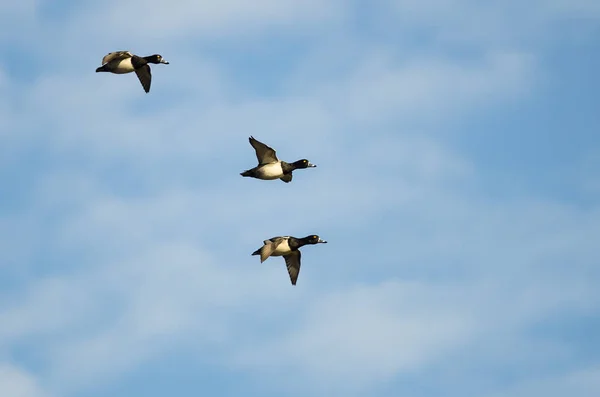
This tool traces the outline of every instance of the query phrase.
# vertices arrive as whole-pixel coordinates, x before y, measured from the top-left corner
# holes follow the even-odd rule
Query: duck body
[[[122,59],[114,59],[100,67],[96,69],[96,72],[108,72],[116,74],[124,74],[134,72],[136,68],[133,64],[133,57]],[[135,56],[139,69],[143,64],[143,58]]]
[[[298,238],[290,236],[280,236],[271,238],[263,241],[263,246],[252,253],[252,255],[260,255],[262,263],[271,256],[283,256],[286,264],[292,285],[296,285],[297,279],[299,274],[301,262],[301,253],[298,249],[305,245],[313,245],[321,243],[326,243],[328,242],[323,240],[317,235],[312,235],[301,238]]]
[[[96,72],[107,72],[115,74],[125,74],[135,72],[146,93],[148,93],[150,89],[152,76],[149,64],[169,64],[162,56],[158,54],[142,57],[135,55],[128,51],[119,51],[110,53],[103,57],[101,66],[96,69]]]
[[[258,162],[257,166],[241,173],[242,176],[265,180],[271,180],[280,179],[287,183],[291,182],[294,170],[299,169],[317,167],[306,159],[299,160],[293,163],[289,163],[278,159],[275,150],[261,142],[250,136],[249,141],[255,150]]]
[[[259,179],[268,180],[272,180],[279,179],[285,175],[283,169],[283,165],[281,161],[276,161],[278,162],[260,165],[244,172],[240,175],[253,177]]]
[[[317,167],[311,164],[303,167],[305,165],[304,160],[300,160],[294,163],[289,163],[280,160],[272,163],[263,164],[241,173],[242,176],[265,180],[271,180],[280,179],[286,183],[292,181],[292,173],[295,169],[311,167]]]

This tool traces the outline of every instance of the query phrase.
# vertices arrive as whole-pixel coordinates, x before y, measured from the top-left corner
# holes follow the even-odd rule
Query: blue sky
[[[507,397],[588,397],[600,395],[600,141],[599,129],[600,5],[596,0],[507,1],[487,4],[475,0],[385,1],[300,0],[212,1],[108,0],[3,2],[0,6],[0,299],[0,392],[7,397],[232,396]],[[238,176],[256,161],[247,139],[251,135],[274,147],[283,160],[309,159],[319,167],[297,172],[291,184],[258,181]],[[262,262],[250,255],[267,237],[316,233],[330,244],[305,247],[298,286],[291,286],[281,257]],[[172,64],[154,66],[152,90],[146,95],[135,77],[93,73],[105,53],[126,49],[142,55],[160,53]]]

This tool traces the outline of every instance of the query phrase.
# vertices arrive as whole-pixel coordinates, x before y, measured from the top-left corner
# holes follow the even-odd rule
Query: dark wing
[[[103,65],[113,60],[120,60],[130,58],[133,56],[129,51],[118,51],[116,52],[112,52],[108,54],[103,57],[102,62]]]
[[[301,262],[301,251],[297,250],[289,254],[284,256],[285,261],[292,285],[296,285],[296,282],[299,274]]]
[[[257,140],[251,136],[249,139],[250,144],[252,145],[255,150],[257,158],[259,164],[266,164],[273,163],[278,161],[275,150],[268,146]]]
[[[291,182],[293,176],[291,172],[289,174],[285,174],[279,179],[287,183]]]
[[[260,254],[261,258],[261,263],[265,261],[275,250],[284,240],[284,238],[282,237],[276,237],[278,238],[273,238],[263,241],[264,245],[261,250]]]
[[[135,69],[135,72],[146,93],[148,93],[150,89],[151,83],[151,71],[150,66],[146,64],[146,65],[143,66],[137,69]]]

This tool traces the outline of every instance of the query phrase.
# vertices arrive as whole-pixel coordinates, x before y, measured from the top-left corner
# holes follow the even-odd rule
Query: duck
[[[314,245],[322,243],[327,243],[327,241],[323,240],[317,235],[310,235],[302,238],[298,238],[290,236],[280,236],[271,238],[263,241],[263,246],[252,253],[251,255],[260,255],[261,264],[271,256],[283,256],[286,264],[291,283],[295,287],[298,277],[301,264],[301,253],[299,248],[305,245]]]
[[[108,72],[116,74],[123,74],[135,72],[146,94],[150,91],[151,81],[151,70],[149,64],[170,64],[162,56],[158,54],[142,57],[135,55],[128,51],[118,51],[116,52],[112,52],[104,56],[102,60],[102,65],[96,69],[96,72]]]
[[[275,150],[263,143],[250,136],[249,141],[252,146],[255,150],[258,163],[257,167],[244,171],[240,175],[244,177],[250,177],[265,180],[274,180],[279,179],[286,183],[292,182],[292,172],[297,169],[303,169],[317,167],[306,159],[299,160],[292,163],[288,163],[277,158]]]

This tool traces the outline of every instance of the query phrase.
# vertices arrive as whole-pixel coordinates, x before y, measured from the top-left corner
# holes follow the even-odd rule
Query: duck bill
[[[328,242],[319,238],[318,242],[316,243],[326,243]]]
[[[316,165],[309,162],[307,167],[311,168],[318,167]]]
[[[165,64],[169,64],[169,62],[163,59],[162,60],[161,58],[160,63]]]

